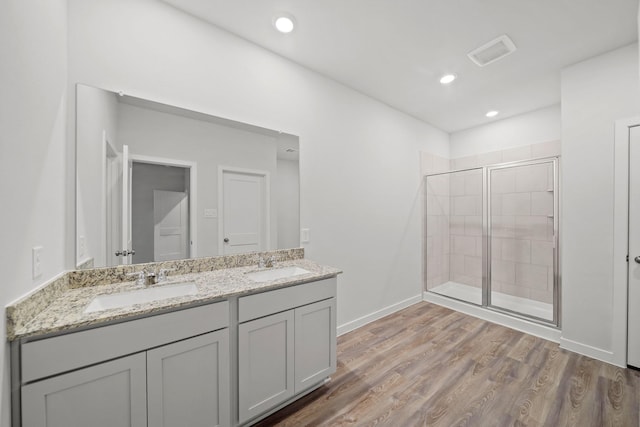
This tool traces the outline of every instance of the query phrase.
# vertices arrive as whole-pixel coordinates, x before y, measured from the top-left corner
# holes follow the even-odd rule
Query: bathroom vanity
[[[11,345],[13,426],[33,427],[216,426],[250,425],[322,385],[336,369],[336,287],[338,270],[301,259],[278,262],[272,269],[258,269],[255,265],[171,276],[166,283],[150,286],[156,288],[188,282],[197,287],[197,292],[95,311],[86,310],[93,300],[107,296],[145,291],[132,282],[73,287],[68,284],[39,312],[26,323],[17,318],[27,312],[24,300],[8,311]]]

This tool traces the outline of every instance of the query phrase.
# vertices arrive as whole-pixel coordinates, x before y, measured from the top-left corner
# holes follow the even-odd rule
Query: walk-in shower
[[[425,176],[426,201],[426,291],[546,324],[558,325],[558,178],[558,158],[546,158],[433,174]]]

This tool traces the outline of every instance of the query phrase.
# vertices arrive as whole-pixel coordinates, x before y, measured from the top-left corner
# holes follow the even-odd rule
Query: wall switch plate
[[[37,246],[32,248],[32,275],[34,279],[40,277],[42,274],[42,269],[41,267],[43,246]]]
[[[208,208],[210,209],[204,209],[204,217],[207,218],[217,218],[217,209],[213,208]]]
[[[302,228],[300,232],[300,237],[301,243],[309,243],[310,239],[310,229],[306,228]]]

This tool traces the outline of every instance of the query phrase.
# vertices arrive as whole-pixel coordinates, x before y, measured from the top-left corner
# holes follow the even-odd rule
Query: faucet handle
[[[167,273],[171,271],[175,271],[175,269],[171,268],[162,268],[158,270],[157,277],[157,282],[163,282],[167,280]]]

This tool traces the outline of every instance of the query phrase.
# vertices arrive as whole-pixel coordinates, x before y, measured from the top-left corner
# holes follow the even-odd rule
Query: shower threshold
[[[551,321],[553,320],[553,305],[526,298],[514,296],[498,292],[491,291],[491,305],[494,307],[505,309],[515,312]],[[430,292],[479,305],[482,305],[482,290],[481,288],[450,281],[428,290]]]

